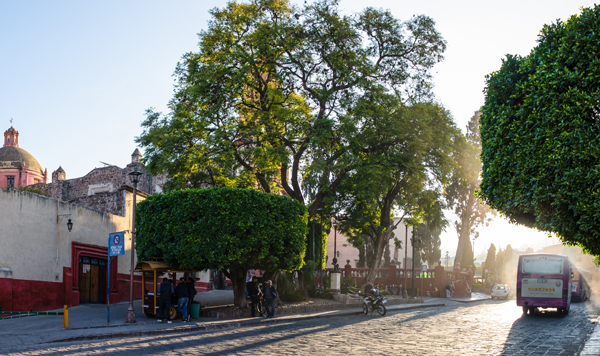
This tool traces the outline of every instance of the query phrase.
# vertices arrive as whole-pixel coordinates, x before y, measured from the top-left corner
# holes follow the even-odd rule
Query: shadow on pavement
[[[291,338],[308,335],[331,329],[338,328],[329,324],[323,326],[301,325],[293,321],[282,321],[282,323],[273,324],[250,329],[218,330],[194,332],[184,332],[177,334],[150,336],[140,336],[138,340],[132,341],[131,338],[110,340],[110,346],[100,345],[108,340],[100,340],[88,343],[83,347],[77,347],[71,351],[62,349],[70,345],[46,344],[48,346],[43,355],[65,355],[80,354],[88,352],[98,355],[107,354],[117,354],[121,352],[131,354],[151,354],[155,352],[153,348],[158,347],[152,343],[173,339],[169,346],[173,351],[201,345],[209,348],[213,344],[217,344],[231,337],[231,335],[214,335],[224,331],[234,332],[237,339],[255,336],[257,340],[251,344],[244,343],[244,350],[255,349],[260,353],[260,347],[275,342]],[[260,336],[280,331],[288,326],[294,329],[291,333],[275,338],[264,338]],[[233,346],[229,349],[206,353],[202,355],[218,355],[235,353],[239,351],[237,346]],[[365,319],[359,315],[352,322],[348,322],[343,326],[371,321],[372,318]],[[199,334],[208,335],[201,338],[195,338]],[[126,351],[117,349],[128,346]],[[132,350],[133,345],[140,345]],[[34,350],[41,350],[37,346]]]

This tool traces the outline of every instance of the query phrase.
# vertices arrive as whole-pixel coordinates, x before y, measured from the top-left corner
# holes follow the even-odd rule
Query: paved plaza
[[[514,300],[504,301],[487,300],[471,303],[464,303],[445,300],[445,306],[421,309],[403,310],[390,310],[386,316],[353,314],[295,321],[282,316],[278,323],[204,332],[185,332],[170,334],[38,345],[12,354],[19,355],[148,355],[255,355],[259,354],[278,355],[515,355],[564,355],[593,354],[597,348],[598,337],[593,337],[600,308],[599,300],[573,304],[571,312],[567,317],[552,313],[544,313],[532,316],[523,316]]]

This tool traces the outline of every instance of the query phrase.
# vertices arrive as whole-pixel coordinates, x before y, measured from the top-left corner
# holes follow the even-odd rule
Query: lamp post
[[[338,222],[336,221],[333,222],[334,228],[334,257],[332,260],[332,264],[334,268],[334,272],[339,272],[339,268],[337,256],[337,249],[336,245],[337,241],[337,226]]]
[[[449,265],[449,253],[450,252],[446,251],[446,269]]]
[[[414,226],[411,232],[412,257],[412,285],[411,290],[412,288],[410,299],[414,299],[414,295],[415,293],[414,289],[415,283],[415,244],[416,240],[414,234],[415,236]]]
[[[323,274],[322,268],[323,264],[322,265],[323,259],[323,230],[324,232],[323,223],[323,208],[318,208],[317,211],[319,213],[320,217],[320,240],[321,240],[319,256],[319,281],[320,285],[324,290],[323,282],[323,278],[322,274]]]
[[[137,184],[139,181],[139,176],[143,174],[143,173],[137,170],[136,166],[133,171],[129,173],[129,175],[133,184],[133,205],[132,228],[131,255],[130,278],[130,298],[126,316],[126,323],[135,323],[136,321],[133,304],[134,277],[135,249],[136,218],[136,208]]]
[[[407,291],[406,287],[407,283],[407,264],[406,266],[407,258],[407,247],[408,225],[408,221],[406,220],[404,221],[405,227],[405,243],[404,248],[405,252],[404,265],[404,274],[403,293],[403,297],[405,298],[409,297],[407,295]]]
[[[474,245],[476,237],[475,236],[472,240],[473,242],[472,246],[473,252],[473,260],[475,260],[475,252]]]

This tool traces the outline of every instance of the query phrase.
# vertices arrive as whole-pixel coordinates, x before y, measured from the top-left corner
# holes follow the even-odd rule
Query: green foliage
[[[136,250],[139,261],[148,260],[157,257],[162,258],[167,264],[196,270],[213,269],[232,269],[237,268],[271,270],[296,270],[302,266],[306,245],[305,241],[307,218],[305,206],[288,197],[235,188],[211,188],[207,189],[192,189],[152,195],[137,205],[137,223]]]
[[[281,272],[277,279],[277,289],[278,295],[281,300],[285,302],[292,302],[305,301],[306,297],[303,292],[297,289],[295,283],[292,273],[285,272]]]
[[[354,16],[343,16],[336,0],[321,0],[302,6],[294,6],[287,0],[251,0],[246,2],[230,2],[222,9],[211,9],[212,17],[207,30],[200,33],[199,52],[185,54],[176,71],[177,85],[166,116],[148,109],[143,133],[136,141],[147,150],[145,161],[153,174],[167,173],[170,179],[166,189],[189,187],[220,186],[258,188],[266,192],[282,189],[291,197],[307,205],[311,216],[315,216],[318,207],[332,207],[332,194],[352,170],[349,164],[354,158],[347,141],[359,127],[351,123],[358,100],[374,88],[405,100],[430,97],[431,77],[429,70],[441,60],[446,44],[435,28],[433,20],[424,15],[414,16],[403,22],[393,17],[389,11],[368,8]]]
[[[418,240],[414,247],[418,247],[420,260],[426,261],[430,268],[433,268],[441,258],[441,241],[440,237],[442,229],[438,228],[430,229],[426,224],[419,224],[419,226],[415,228],[415,236]]]
[[[491,244],[491,245],[488,250],[486,260],[484,264],[484,268],[488,270],[488,273],[486,277],[492,275],[494,275],[496,270],[496,248],[494,244]]]
[[[596,255],[600,254],[600,129],[598,122],[600,93],[600,57],[598,53],[600,38],[600,4],[591,8],[583,8],[580,15],[545,26],[540,33],[537,45],[527,57],[507,56],[500,69],[487,77],[486,96],[481,119],[482,160],[483,164],[481,195],[490,206],[509,218],[512,222],[555,233],[567,244],[581,246],[584,251]]]
[[[473,289],[480,289],[484,286],[480,283],[473,283]]]
[[[390,295],[390,292],[386,290],[380,290],[380,292],[379,292],[381,295],[386,296]]]
[[[309,294],[310,297],[324,299],[333,299],[333,293],[331,292],[325,291],[315,290],[314,294]]]
[[[305,265],[303,268],[304,287],[309,294],[314,293],[315,285],[315,279],[316,275],[315,274],[316,270],[314,261],[308,260],[307,260]]]
[[[425,223],[432,229],[444,227],[445,221],[443,217],[442,186],[447,183],[452,164],[452,141],[457,132],[449,113],[441,106],[431,103],[415,103],[411,105],[404,105],[396,98],[373,90],[362,99],[355,112],[356,127],[361,127],[348,137],[355,160],[352,165],[353,170],[348,178],[342,184],[338,195],[337,210],[345,212],[338,217],[341,221],[340,228],[355,247],[366,246],[365,255],[370,268],[367,279],[372,282],[385,248],[393,237],[391,233],[400,220],[393,221],[394,216],[412,215],[412,224]]]
[[[41,195],[46,196],[48,196],[49,195],[41,190],[25,186],[20,186],[22,187],[17,188],[22,191],[25,191]]]

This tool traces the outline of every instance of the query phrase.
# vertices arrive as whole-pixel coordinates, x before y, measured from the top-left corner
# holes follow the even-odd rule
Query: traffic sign
[[[125,254],[124,247],[124,236],[125,232],[123,231],[124,232],[119,232],[110,234],[109,237],[109,246],[108,250],[109,254],[109,258],[111,256],[123,255]]]
[[[425,265],[422,265],[422,271],[425,272],[427,271],[427,265],[423,264]]]

